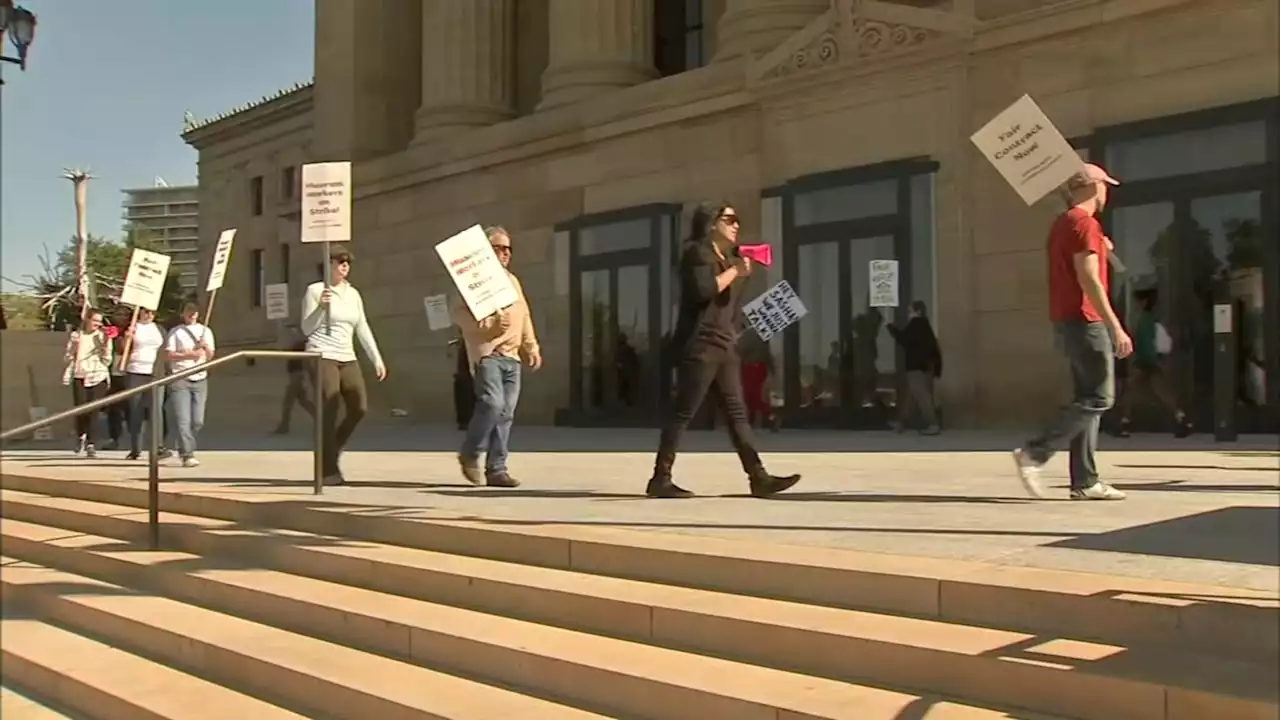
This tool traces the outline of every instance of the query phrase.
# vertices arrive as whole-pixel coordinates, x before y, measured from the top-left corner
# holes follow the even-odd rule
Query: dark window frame
[[[707,65],[706,46],[707,9],[704,0],[663,0],[654,4],[654,41],[653,58],[654,66],[662,77],[672,76]],[[691,37],[696,39],[698,58],[691,58],[688,49]],[[690,20],[690,5],[696,5],[696,19]]]
[[[249,185],[250,205],[250,211],[253,216],[259,216],[263,215],[265,207],[264,188],[264,178],[260,175],[251,177]]]
[[[280,192],[281,200],[290,200],[294,198],[297,185],[297,175],[296,166],[290,165],[282,168],[280,172]]]
[[[264,303],[266,269],[265,264],[265,252],[261,249],[253,249],[250,253],[249,273],[250,277],[250,308],[257,308],[263,307]]]

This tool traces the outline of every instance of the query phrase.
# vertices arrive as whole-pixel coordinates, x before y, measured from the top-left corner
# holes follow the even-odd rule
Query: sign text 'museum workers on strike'
[[[350,226],[351,204],[350,162],[310,163],[302,167],[301,242],[348,242],[351,238]]]

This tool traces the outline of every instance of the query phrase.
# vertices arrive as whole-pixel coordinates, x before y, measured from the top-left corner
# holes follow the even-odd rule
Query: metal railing
[[[163,424],[161,415],[163,404],[163,389],[175,382],[196,374],[206,372],[239,359],[259,358],[293,360],[313,360],[316,371],[313,378],[314,422],[314,445],[313,492],[318,495],[323,493],[323,414],[324,410],[319,371],[320,353],[305,351],[257,350],[241,350],[100,399],[71,408],[55,414],[0,433],[0,442],[28,435],[36,430],[125,401],[148,391],[152,393],[148,418],[149,442],[148,503],[150,540],[153,549],[159,549],[159,460]]]

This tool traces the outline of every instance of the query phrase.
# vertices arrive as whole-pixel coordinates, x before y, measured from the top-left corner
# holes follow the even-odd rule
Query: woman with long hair
[[[109,388],[113,353],[111,341],[103,330],[103,317],[101,311],[90,309],[84,313],[80,328],[71,333],[64,354],[63,384],[71,386],[74,405],[79,406],[104,398]],[[94,432],[98,411],[93,411],[76,416],[75,424],[78,437],[76,453],[92,457],[96,456]]]
[[[663,428],[653,474],[647,485],[646,495],[658,498],[686,498],[694,494],[673,483],[672,471],[681,437],[709,392],[713,393],[728,419],[728,431],[754,496],[766,497],[788,489],[800,481],[800,475],[774,476],[767,472],[757,452],[743,396],[738,346],[740,321],[739,296],[742,283],[736,281],[751,274],[752,262],[736,251],[740,219],[730,204],[701,204],[693,214],[689,236],[683,246],[679,271],[680,295],[678,317],[669,348],[669,357],[676,365],[676,394],[671,413]]]

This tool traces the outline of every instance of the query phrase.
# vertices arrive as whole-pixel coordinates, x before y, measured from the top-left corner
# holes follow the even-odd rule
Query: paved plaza
[[[1007,433],[953,431],[935,439],[878,432],[788,431],[761,436],[767,464],[777,473],[803,472],[805,479],[795,490],[771,500],[752,499],[723,432],[693,432],[676,467],[678,481],[701,495],[691,500],[650,500],[640,496],[651,467],[656,430],[516,428],[510,471],[524,483],[517,490],[474,488],[461,481],[453,455],[461,433],[407,424],[363,427],[343,462],[350,486],[326,489],[323,500],[375,507],[445,512],[497,524],[572,524],[660,531],[1131,576],[1280,592],[1280,457],[1275,436],[1248,436],[1235,443],[1215,443],[1207,435],[1180,441],[1163,435],[1104,440],[1100,461],[1106,479],[1130,495],[1125,502],[1067,502],[1065,457],[1050,464],[1045,477],[1056,499],[1034,501],[1024,496],[1007,451],[1019,438]],[[213,435],[205,439],[200,468],[185,469],[169,463],[161,470],[169,491],[196,490],[310,497],[309,433],[301,430],[288,437]],[[49,446],[30,445],[4,452],[4,472],[132,481],[146,479],[146,463],[123,461],[123,453],[103,452],[92,461]]]

